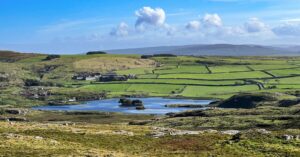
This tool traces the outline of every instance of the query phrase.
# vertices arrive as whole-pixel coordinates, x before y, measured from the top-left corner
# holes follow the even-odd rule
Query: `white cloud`
[[[205,15],[202,20],[204,25],[204,26],[209,27],[213,27],[211,26],[216,27],[220,27],[224,24],[222,24],[222,20],[220,16],[217,14],[205,14]]]
[[[154,9],[150,7],[144,7],[135,12],[135,14],[137,17],[137,19],[135,25],[137,29],[143,29],[145,25],[159,26],[163,26],[165,23],[166,16],[165,11],[161,8],[156,8]]]
[[[250,18],[244,25],[246,31],[250,33],[255,33],[267,31],[269,29],[268,26],[257,18]]]
[[[196,31],[200,30],[201,25],[200,21],[195,20],[191,21],[184,27],[189,30]]]
[[[294,23],[291,22],[287,23],[277,26],[272,29],[275,34],[279,36],[299,36],[300,34],[300,23]]]
[[[176,32],[178,30],[174,27],[168,24],[164,24],[163,30],[164,29],[166,32],[167,30],[167,35],[169,36],[173,36]]]
[[[122,22],[118,25],[118,27],[112,29],[110,33],[110,35],[115,36],[127,36],[129,33],[129,27],[126,23]]]
[[[227,36],[241,36],[246,35],[247,32],[241,27],[235,26],[233,27],[223,27],[223,28],[219,30],[219,34]]]

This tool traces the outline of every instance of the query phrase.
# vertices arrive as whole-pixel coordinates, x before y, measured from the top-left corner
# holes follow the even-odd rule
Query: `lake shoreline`
[[[134,114],[166,114],[172,112],[180,112],[188,110],[200,109],[199,108],[195,108],[190,105],[194,105],[197,106],[202,105],[204,107],[208,105],[212,102],[214,102],[214,100],[203,100],[183,99],[179,99],[159,97],[147,97],[145,98],[130,98],[128,99],[135,100],[137,99],[142,101],[145,106],[145,110],[136,110],[135,108],[131,107],[121,107],[119,103],[119,98],[106,99],[89,101],[79,102],[78,104],[74,105],[56,105],[40,106],[34,107],[31,109],[38,110],[42,110],[61,111],[59,110],[66,111],[93,111],[112,112],[116,112]],[[184,107],[183,106],[179,107],[167,107],[165,106],[169,104],[174,104],[189,105]]]

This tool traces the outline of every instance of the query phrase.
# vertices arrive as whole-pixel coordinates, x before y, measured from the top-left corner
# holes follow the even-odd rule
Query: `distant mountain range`
[[[214,44],[208,45],[201,44],[197,45],[172,46],[149,47],[143,48],[118,49],[112,50],[105,50],[109,53],[126,54],[152,54],[167,53],[179,55],[203,55],[226,56],[300,56],[300,46],[273,46],[251,45],[243,45],[221,44]]]

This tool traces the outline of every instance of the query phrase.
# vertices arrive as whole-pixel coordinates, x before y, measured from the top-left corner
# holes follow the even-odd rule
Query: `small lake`
[[[35,107],[32,109],[40,110],[61,111],[97,111],[114,112],[118,112],[132,114],[165,114],[171,112],[175,112],[173,113],[189,110],[193,110],[198,109],[200,108],[189,108],[185,107],[175,108],[165,107],[165,105],[172,104],[185,104],[204,105],[208,105],[213,100],[203,100],[181,99],[173,99],[156,97],[154,98],[129,98],[132,99],[138,99],[142,101],[146,109],[144,110],[136,110],[135,107],[120,107],[119,100],[118,98],[101,100],[89,101],[79,105],[75,105],[55,106],[45,106]]]

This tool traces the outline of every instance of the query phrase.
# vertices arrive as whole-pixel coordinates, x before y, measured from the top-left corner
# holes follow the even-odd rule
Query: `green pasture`
[[[152,74],[152,72],[153,68],[137,68],[133,69],[123,70],[115,71],[115,72],[120,75],[124,75],[133,74],[137,75],[146,74]]]
[[[269,72],[274,75],[278,77],[283,76],[299,75],[300,75],[300,68],[296,68],[298,69],[291,69],[277,70],[271,70],[267,72]]]
[[[270,77],[269,75],[263,72],[257,71],[253,71],[249,72],[244,72],[230,73],[226,73],[208,74],[170,74],[160,75],[159,78],[175,78],[179,79],[183,78],[190,79],[203,79],[214,80],[237,79],[241,79],[258,78],[266,78]]]
[[[265,70],[280,69],[286,69],[300,67],[296,65],[283,64],[279,64],[267,65],[263,64],[265,65],[250,65],[248,66],[255,70]]]
[[[198,97],[203,98],[207,97],[214,98],[226,98],[231,96],[239,92],[247,92],[254,91],[258,90],[258,86],[254,85],[245,85],[243,86],[226,86],[218,87],[200,86],[187,86],[183,91],[181,94],[182,96],[189,97]]]
[[[88,91],[99,92],[103,91],[118,92],[124,92],[132,85],[126,84],[91,84],[93,85],[89,85],[83,86],[77,89],[79,90]]]
[[[231,85],[240,84],[244,84],[244,81],[237,80],[221,81],[214,81],[198,80],[180,79],[132,79],[127,82],[129,83],[151,83],[156,84],[154,83],[176,84],[187,85],[191,84],[208,85]]]
[[[180,67],[179,65],[177,69],[176,67],[174,68],[159,70],[155,70],[156,75],[157,74],[161,74],[176,73],[208,73],[208,72],[205,66],[197,65],[189,65],[191,66],[185,65],[180,65]]]
[[[130,86],[127,90],[127,91],[132,92],[142,92],[152,94],[150,93],[159,94],[167,94],[165,95],[174,94],[179,92],[185,87],[182,85],[170,85],[152,84],[132,84],[134,85],[130,85]]]
[[[246,67],[248,66],[240,65],[223,65],[221,66],[209,66],[209,68],[212,72],[213,73],[222,73],[235,72],[239,72],[252,71],[248,68]]]

